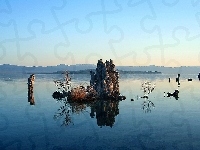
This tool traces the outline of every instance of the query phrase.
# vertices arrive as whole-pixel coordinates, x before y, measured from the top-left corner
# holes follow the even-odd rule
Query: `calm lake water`
[[[49,150],[74,149],[149,149],[199,149],[200,145],[200,82],[197,78],[197,75],[181,75],[180,80],[180,88],[175,80],[178,75],[167,75],[162,74],[158,75],[120,75],[120,93],[126,96],[126,100],[117,102],[109,101],[101,101],[90,104],[84,104],[80,105],[72,104],[65,104],[64,100],[59,102],[52,98],[52,94],[58,89],[54,84],[53,80],[62,78],[62,75],[36,75],[34,87],[34,95],[35,105],[29,105],[27,95],[27,81],[28,75],[18,76],[1,76],[0,81],[0,149],[45,149]],[[144,95],[140,85],[145,81],[149,81],[156,84],[155,90],[149,94],[149,99],[139,98]],[[88,85],[90,79],[89,75],[72,75],[72,86],[80,84]],[[174,97],[164,97],[164,92],[168,92],[173,93],[177,88],[179,91],[179,97],[177,101]],[[153,103],[155,107],[151,107],[150,104],[143,108],[144,101]],[[188,82],[187,78],[192,78],[194,81]],[[170,76],[171,82],[167,81]]]

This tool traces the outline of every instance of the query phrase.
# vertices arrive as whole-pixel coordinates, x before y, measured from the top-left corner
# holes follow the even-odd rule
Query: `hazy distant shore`
[[[46,74],[57,74],[63,71],[68,71],[73,74],[89,74],[90,69],[91,70],[95,70],[96,69],[96,65],[91,64],[87,64],[69,65],[62,64],[55,66],[45,66],[47,67],[40,66],[36,67],[36,66],[29,67],[25,66],[21,66],[6,64],[2,64],[4,65],[0,65],[0,72],[1,74],[19,73],[25,73]],[[198,75],[200,71],[200,66],[190,66],[172,67],[168,67],[151,65],[149,66],[116,66],[116,68],[119,72],[121,74],[162,74],[179,74],[177,73],[184,74],[196,74]]]
[[[117,71],[121,74],[161,74],[161,72],[155,71],[125,71],[119,70]],[[49,73],[48,72],[44,73],[46,72],[27,72],[27,74],[63,74],[66,72],[64,71],[59,71],[55,72]],[[90,74],[90,70],[80,70],[76,71],[68,71],[70,75],[71,74]],[[90,69],[93,71],[96,71],[92,69]]]

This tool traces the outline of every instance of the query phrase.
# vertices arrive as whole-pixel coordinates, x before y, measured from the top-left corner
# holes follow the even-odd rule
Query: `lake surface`
[[[14,76],[0,76],[0,149],[45,149],[49,150],[74,149],[162,149],[199,149],[200,145],[200,82],[196,75],[191,74],[185,75],[181,75],[180,80],[180,87],[178,87],[176,80],[177,75],[166,74],[150,75],[134,75],[128,74],[120,75],[120,93],[126,96],[126,100],[120,101],[100,101],[90,104],[84,104],[80,105],[74,104],[68,104],[63,101],[57,101],[52,98],[52,94],[58,89],[54,84],[53,80],[60,79],[64,76],[60,75],[36,75],[34,86],[34,97],[35,105],[30,105],[27,96],[28,91],[27,84],[28,75]],[[141,84],[146,81],[157,84],[155,88],[149,95],[149,99],[139,98],[143,96],[143,92],[141,89]],[[85,85],[89,84],[90,77],[87,75],[72,75],[72,87],[81,84]],[[173,93],[177,88],[179,91],[179,97],[177,101],[174,97],[164,97],[164,93],[168,92]],[[193,81],[189,82],[188,79],[192,77]],[[151,106],[149,102],[153,103],[155,107]],[[171,82],[167,81],[170,76]],[[149,105],[144,106],[144,102]]]

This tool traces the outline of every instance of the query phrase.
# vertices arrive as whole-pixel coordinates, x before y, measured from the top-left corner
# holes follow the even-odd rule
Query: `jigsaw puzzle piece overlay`
[[[13,59],[14,58],[11,63],[10,61],[9,63],[16,64],[17,59],[21,61],[22,66],[24,61],[27,61],[32,62],[28,64],[31,66],[36,65],[38,64],[37,60],[37,56],[40,56],[38,55],[33,55],[33,52],[28,51],[28,52],[23,53],[23,51],[20,44],[21,44],[20,41],[29,41],[34,38],[35,38],[35,35],[30,32],[29,27],[29,25],[33,22],[35,22],[35,19],[39,19],[43,20],[43,23],[48,20],[49,21],[44,23],[47,23],[42,25],[45,26],[46,33],[52,32],[55,30],[53,29],[58,30],[54,27],[57,27],[56,22],[55,22],[53,16],[52,19],[46,19],[45,15],[51,17],[51,9],[55,4],[54,4],[50,2],[42,2],[43,4],[41,9],[43,10],[44,14],[42,15],[35,13],[31,13],[32,11],[37,12],[35,9],[40,9],[40,6],[36,7],[36,6],[31,4],[31,2],[26,2],[24,1],[23,5],[20,5],[20,10],[22,6],[24,11],[19,11],[24,14],[19,15],[15,15],[18,14],[19,5],[16,5],[15,6],[15,2],[11,2],[11,4],[9,5],[12,10],[12,13],[9,13],[9,17],[7,16],[3,18],[6,18],[2,21],[8,23],[6,24],[1,21],[0,28],[1,30],[2,28],[4,34],[2,35],[5,35],[1,41],[0,45],[2,53],[1,57],[1,61],[5,62],[7,57],[8,59],[11,54]],[[8,53],[8,49],[9,51],[11,48],[13,52],[14,50],[14,53]],[[17,58],[13,56],[17,51]],[[4,27],[8,27],[9,31],[7,30],[3,30],[6,28]],[[24,29],[27,29],[27,35],[24,31]],[[5,15],[1,11],[0,15]],[[49,25],[53,25],[55,24],[55,26],[49,27]],[[4,46],[6,43],[8,47]],[[58,3],[55,5],[59,5],[59,3]],[[25,23],[22,24],[21,21]],[[12,42],[10,43],[8,45],[8,42]],[[10,3],[10,2],[7,1],[7,3]],[[23,12],[27,11],[27,13]],[[4,20],[8,20],[7,22]],[[21,25],[25,25],[23,26],[19,26]],[[28,19],[25,18],[28,17]],[[19,24],[20,21],[20,25]]]
[[[13,99],[13,103],[16,107],[17,109],[16,103],[17,99],[15,99],[16,94],[16,90],[13,90],[19,88],[19,85],[14,85],[13,81],[8,82],[10,81],[4,82],[6,81],[1,81],[0,90],[1,95],[0,100],[1,106],[0,110],[5,113],[0,113],[0,141],[2,141],[2,143],[0,142],[1,143],[0,146],[1,149],[21,149],[22,145],[22,140],[16,136],[17,134],[18,133],[12,132],[12,129],[16,130],[14,125],[13,127],[13,116],[15,116],[14,118],[17,118],[19,117],[15,114],[16,112],[16,111],[13,106],[7,105],[11,99],[12,101]],[[8,115],[7,111],[11,111],[14,113],[11,113],[12,115]],[[14,122],[16,123],[19,120],[17,119],[17,121],[15,120]],[[24,94],[24,91],[23,92]]]
[[[62,5],[62,1],[56,1],[56,3],[53,1],[47,1],[49,0],[41,1],[36,2],[38,3],[23,0],[19,2],[11,1],[5,1],[8,8],[6,8],[0,9],[0,18],[4,18],[1,20],[0,19],[0,23],[5,23],[10,21],[11,20],[15,20],[15,21],[17,25],[19,36],[21,38],[25,38],[30,36],[29,31],[25,32],[25,30],[30,22],[35,19],[43,21],[45,24],[45,29],[48,31],[54,30],[57,26],[57,24],[53,16],[51,9],[52,7],[57,6],[57,7],[61,5]],[[41,14],[37,12],[42,12],[42,14]]]
[[[0,6],[0,13],[6,14],[10,14],[12,11],[10,3],[8,0],[0,0],[1,5]]]
[[[180,63],[183,58],[185,63],[182,63],[178,66],[190,66],[193,64],[198,64],[199,62],[199,53],[198,49],[195,48],[199,46],[198,40],[199,42],[199,38],[192,39],[190,36],[189,30],[187,28],[183,27],[178,27],[174,29],[173,32],[172,36],[175,42],[172,44],[168,44],[164,45],[164,49],[166,49],[166,53],[165,58],[166,62],[170,62],[171,59],[173,59]],[[180,50],[180,49],[182,50],[181,53],[177,51],[177,49]]]
[[[154,12],[152,16],[154,18],[150,18],[149,16],[144,17],[142,23],[142,27],[144,30],[146,32],[155,31],[153,30],[157,28],[158,32],[159,30],[160,38],[160,45],[174,43],[173,33],[174,29],[180,26],[187,28],[190,33],[190,37],[195,37],[200,34],[196,32],[199,28],[198,22],[197,22],[195,14],[196,14],[196,10],[191,6],[189,2],[188,1],[188,5],[186,2],[177,2],[170,6],[170,7],[163,1],[162,3],[158,3],[158,4],[151,3],[152,6],[160,5],[162,7],[152,7]],[[185,16],[187,20],[191,20],[187,22],[187,23],[180,19],[179,19],[181,15],[182,17],[182,12],[181,10],[188,10],[186,9],[192,10]],[[173,18],[167,18],[168,16],[172,16],[171,13],[176,11],[177,13],[177,10],[180,10],[176,15],[173,15]],[[165,9],[163,11],[168,12],[169,12],[169,15],[165,14],[167,13],[163,13],[162,14],[162,10],[159,10],[159,8],[163,8]],[[170,32],[167,33],[166,30]],[[173,23],[173,27],[172,25]]]
[[[43,22],[37,21],[39,20],[35,20],[29,24],[28,29],[32,36],[28,38],[22,39],[21,39],[17,42],[19,43],[18,50],[20,52],[21,58],[20,57],[18,58],[19,60],[23,58],[23,61],[26,61],[28,66],[37,66],[40,64],[49,65],[53,65],[47,63],[50,62],[43,58],[54,59],[55,61],[57,52],[55,49],[55,45],[56,45],[59,43],[65,43],[65,40],[59,30],[52,32],[45,32],[44,30],[44,26]],[[34,61],[29,61],[29,58],[26,57],[26,54],[30,54],[35,57]],[[61,54],[59,55],[64,56],[66,56],[67,53],[65,48],[65,50],[62,49],[60,52]],[[42,40],[44,39],[50,39],[48,40]],[[28,46],[31,49],[27,49]],[[54,39],[53,41],[52,43],[52,39]]]
[[[191,0],[191,3],[193,7],[195,7],[199,6],[200,0]]]
[[[58,24],[62,25],[62,26],[67,24],[72,23],[74,24],[77,31],[81,33],[86,33],[90,32],[93,26],[93,23],[91,19],[94,15],[97,15],[101,13],[101,2],[100,0],[98,1],[92,2],[94,1],[86,1],[83,3],[79,1],[79,2],[78,3],[77,0],[73,1],[63,1],[63,3],[61,7],[52,7],[52,13],[54,17]],[[83,4],[87,6],[91,6],[89,10],[88,7],[83,7]],[[88,3],[87,5],[84,3]],[[76,5],[79,4],[78,6]]]
[[[60,29],[57,24],[53,17],[51,8],[54,6],[59,6],[61,4],[57,3],[56,4],[56,5],[52,2],[44,2],[43,0],[42,5],[38,4],[39,6],[32,5],[31,2],[24,2],[23,5],[24,6],[20,5],[20,10],[22,6],[24,11],[19,11],[24,14],[18,15],[14,15],[17,14],[19,8],[18,5],[15,5],[15,2],[11,2],[10,7],[12,8],[12,12],[9,17],[3,17],[6,18],[2,21],[8,20],[9,23],[5,24],[1,22],[0,27],[4,29],[6,27],[11,27],[11,22],[14,27],[14,31],[12,30],[6,31],[8,30],[3,30],[5,34],[3,35],[9,35],[5,37],[3,37],[1,45],[0,45],[3,52],[2,53],[1,58],[5,58],[6,53],[9,49],[7,50],[3,44],[7,42],[16,42],[16,46],[11,49],[16,52],[17,52],[17,56],[19,60],[24,61],[24,59],[32,59],[32,62],[28,65],[36,65],[38,64],[37,60],[37,56],[39,56],[40,55],[35,55],[34,56],[32,52],[26,52],[23,56],[23,51],[21,48],[20,41],[29,41],[34,38],[36,37],[32,31],[31,33],[29,28],[31,24],[35,22],[40,22],[37,20],[42,20],[43,25],[43,29],[46,34],[56,31]],[[35,9],[39,9],[41,8],[44,13],[43,15],[38,14],[36,13],[32,13],[32,11],[37,12]],[[27,35],[24,31],[24,29],[27,29]],[[0,13],[0,15],[5,15],[2,13]],[[22,24],[21,21],[25,23]],[[27,11],[27,13],[23,12]],[[15,58],[13,61],[15,62]],[[25,26],[20,26],[22,25],[24,25]],[[28,17],[28,19],[25,18]],[[43,7],[38,7],[41,6]],[[19,24],[20,21],[20,25]]]
[[[171,56],[172,55],[171,51],[169,54],[167,51],[166,45],[171,44],[175,42],[174,40],[175,40],[173,36],[175,30],[181,26],[188,29],[188,31],[190,35],[188,40],[191,41],[199,38],[199,33],[195,32],[199,29],[198,20],[198,15],[196,12],[197,10],[192,7],[190,3],[186,4],[186,2],[171,1],[170,3],[168,2],[163,1],[159,3],[154,3],[149,1],[148,4],[152,10],[152,14],[150,15],[145,16],[141,21],[141,27],[143,31],[150,34],[155,33],[157,32],[159,39],[159,44],[157,45],[153,45],[146,48],[149,49],[160,49],[161,55],[161,61],[162,65],[173,65],[169,63],[173,62],[175,64],[179,64],[179,60],[176,60],[178,59],[171,57],[173,58],[169,60],[165,59],[170,55]],[[177,14],[172,17],[174,18],[167,18],[167,17],[172,15],[166,15],[166,13],[162,13],[162,10],[159,10],[159,8],[164,8],[165,11],[170,13],[179,10],[185,10],[190,9],[191,10],[187,16],[186,14],[186,18],[191,20],[186,23],[179,19],[179,16],[181,16],[181,11]],[[151,60],[155,60],[156,59],[152,57],[157,55],[155,54],[159,51],[155,51],[153,54],[151,51],[152,56],[151,57],[154,59]],[[155,7],[156,5],[160,5],[160,7]],[[171,22],[172,21],[174,25],[172,27]],[[178,54],[173,55],[178,57]],[[166,30],[168,31],[170,32],[166,32]],[[157,64],[155,63],[153,62],[153,64]],[[174,50],[173,53],[175,52]]]
[[[50,100],[49,99],[43,100],[44,99],[42,95],[38,95],[38,91],[44,90],[43,91],[46,95],[47,90],[46,92],[45,89],[40,89],[35,85],[34,88],[34,96],[36,103],[34,107],[30,107],[30,105],[27,105],[25,109],[24,114],[25,119],[27,122],[27,126],[31,126],[32,127],[25,130],[29,131],[25,134],[26,138],[26,144],[23,145],[27,145],[30,149],[30,147],[33,149],[38,149],[42,147],[46,147],[46,149],[49,149],[50,147],[50,131],[49,124],[52,124],[47,121],[47,118],[51,117],[46,113],[44,112],[48,112],[48,108],[46,107]],[[38,123],[40,127],[38,130]],[[43,84],[43,82],[40,83]],[[41,86],[39,87],[41,88]]]
[[[148,34],[144,33],[141,29],[140,23],[143,16],[145,16],[152,12],[147,4],[142,2],[140,5],[133,6],[128,3],[128,5],[126,0],[125,2],[120,2],[120,4],[118,4],[118,11],[112,13],[108,12],[105,9],[104,20],[104,24],[105,30],[108,34],[108,31],[116,31],[120,32],[121,36],[120,38],[116,40],[110,39],[109,44],[114,57],[114,61],[121,65],[126,65],[124,64],[128,62],[135,65],[144,65],[149,64],[151,59],[150,55],[143,45],[149,44],[148,40],[152,40],[152,42],[156,43],[160,42],[158,40],[159,37],[151,38]],[[142,64],[137,61],[141,59],[145,61]],[[136,42],[136,37],[140,39],[140,43]],[[144,12],[138,11],[142,9],[148,10],[146,12],[142,11]],[[118,21],[120,20],[116,18],[121,18],[124,20],[122,21]],[[124,26],[124,22],[126,22],[127,26]],[[122,14],[130,14],[127,16]],[[130,47],[126,45],[130,45],[130,43],[132,43]]]
[[[195,15],[197,11],[197,9],[194,9],[191,5],[189,1],[185,2],[180,1],[174,5],[171,7],[169,7],[166,3],[160,2],[161,3],[150,2],[148,3],[150,7],[151,5],[152,15],[145,16],[142,20],[143,20],[142,26],[145,32],[148,32],[153,31],[154,28],[159,27],[161,31],[161,33],[165,35],[165,37],[163,37],[164,41],[168,41],[163,43],[169,44],[169,43],[171,39],[168,39],[172,33],[173,29],[177,27],[178,26],[183,26],[190,29],[190,34],[192,35],[197,33],[196,30],[197,29],[199,28],[198,24],[196,21]],[[184,15],[183,10],[190,10],[186,16],[186,14]],[[176,12],[175,15],[171,15],[172,12]],[[183,15],[185,16],[184,19],[180,19]],[[187,21],[189,22],[185,22],[185,19],[189,20]],[[171,17],[173,18],[168,18]],[[167,33],[165,32],[168,31]]]
[[[1,65],[2,63],[3,65],[3,59],[6,57],[7,53],[8,53],[4,44],[8,42],[12,42],[16,40],[14,40],[15,38],[15,24],[14,20],[10,20],[10,21],[5,23],[4,25],[4,23],[0,23],[0,32],[2,33],[0,37],[0,61],[2,61]]]
[[[100,8],[91,12],[85,11],[84,10],[83,16],[74,16],[74,20],[73,18],[70,22],[69,18],[66,22],[60,23],[63,27],[64,27],[65,31],[66,34],[70,32],[71,31],[67,32],[66,30],[68,29],[72,29],[70,27],[71,25],[73,29],[73,22],[75,22],[75,28],[77,32],[77,36],[75,37],[83,36],[78,34],[83,34],[89,38],[90,35],[91,37],[95,35],[95,33],[92,35],[89,33],[95,30],[99,31],[98,28],[94,28],[95,25],[100,23],[102,23],[98,26],[103,25],[105,30],[101,31],[107,33],[104,35],[107,35],[111,33],[112,32],[120,32],[120,34],[122,34],[122,30],[117,26],[116,25],[108,28],[106,24],[107,22],[106,18],[107,14],[112,14],[110,15],[117,13],[121,11],[121,7],[118,3],[117,1],[113,1],[109,2],[105,1],[99,1],[100,5],[96,8]],[[65,7],[63,4],[63,8],[59,10],[60,9],[55,9],[55,15],[60,21],[59,17],[63,15],[65,13],[63,12],[68,12],[70,9],[67,8],[71,5],[73,6],[70,7],[74,7],[71,3],[67,3]],[[110,49],[112,50],[113,55],[117,56],[116,55],[116,54],[113,50],[113,48],[112,43],[121,41],[122,37],[122,35],[120,35],[119,39],[112,39],[108,41]],[[84,30],[77,28],[77,22],[83,18],[85,17],[83,24],[84,24],[88,27],[86,30]],[[97,52],[100,50],[95,49],[96,54],[92,51],[91,51],[89,47],[89,50],[87,50],[89,54],[90,55],[86,56],[86,62],[91,56],[94,57],[102,55]],[[105,10],[108,6],[112,6],[113,9],[109,10]],[[84,42],[87,43],[92,40],[91,38],[87,41]],[[90,25],[87,26],[87,23],[89,23]],[[101,18],[103,15],[103,21],[102,18]],[[77,13],[73,13],[74,15]],[[89,21],[86,23],[87,22],[84,21]],[[82,45],[82,43],[79,44]],[[79,60],[81,59],[76,59]]]
[[[99,22],[94,22],[93,25],[93,29],[89,32],[84,34],[80,34],[75,28],[73,28],[74,25],[73,24],[69,24],[63,27],[66,34],[70,34],[73,33],[73,36],[70,36],[69,41],[70,39],[70,44],[69,51],[74,53],[73,54],[75,59],[75,63],[82,63],[80,64],[96,62],[96,58],[101,58],[104,60],[108,59],[113,58],[112,52],[108,50],[109,48],[109,40],[114,37],[117,39],[121,36],[119,32],[117,31],[110,32],[109,34],[105,33],[102,24],[100,26],[99,23],[103,20],[101,15],[97,16],[94,16],[96,17],[94,18],[99,20]],[[104,55],[106,53],[107,55],[103,57],[103,53]],[[95,44],[92,43],[96,42],[95,43]]]
[[[158,25],[154,26],[152,25],[150,20],[152,19],[146,18],[144,19],[143,24],[145,30],[144,31],[148,32],[153,31],[153,28],[157,28],[159,32],[160,38],[160,46],[158,45],[152,46],[152,48],[154,47],[160,49],[162,53],[162,61],[161,61],[163,65],[173,65],[173,63],[179,65],[184,65],[179,63],[180,61],[180,54],[189,56],[186,53],[188,52],[180,53],[180,52],[185,50],[182,45],[186,44],[183,41],[182,43],[178,40],[177,39],[174,34],[175,34],[176,30],[180,30],[182,27],[182,30],[185,30],[186,34],[186,35],[182,37],[188,37],[185,39],[189,42],[191,42],[191,47],[185,46],[188,48],[194,47],[192,42],[194,39],[194,41],[198,39],[199,37],[199,33],[195,32],[198,30],[199,26],[197,21],[198,19],[198,15],[194,13],[196,12],[195,11],[189,12],[189,17],[191,16],[190,21],[191,19],[192,20],[194,25],[195,25],[195,29],[191,29],[184,26],[190,26],[189,24],[181,22],[181,19],[174,17],[174,25],[168,26],[167,25],[171,23],[161,24],[162,19],[163,20],[165,21],[168,20],[170,21],[170,19],[162,18],[162,15],[158,15],[162,13],[156,13],[154,23],[156,20],[157,24]],[[176,5],[173,5],[173,7],[166,8],[163,13],[165,13],[175,12],[178,11],[178,8],[185,5],[177,3]],[[181,45],[179,46],[182,46],[182,50],[178,50],[178,49],[172,52],[166,50],[167,49],[169,48],[169,44],[172,47],[173,47],[173,45],[172,43],[176,43],[174,46],[176,46],[180,43]],[[171,28],[171,32],[166,33],[164,30],[166,28]],[[165,53],[171,54],[172,55],[167,58],[165,58]],[[193,55],[188,51],[193,59],[193,57],[194,56],[195,58],[196,53],[193,53]],[[171,38],[166,40],[165,37],[173,37]],[[189,62],[187,57],[185,62]],[[154,55],[156,55],[157,51],[155,51]],[[193,35],[194,32],[198,34]],[[175,48],[172,48],[171,47],[171,51],[174,49]],[[182,36],[180,33],[178,36]],[[191,21],[189,22],[191,25]],[[150,26],[151,28],[147,27]],[[186,8],[185,8],[186,10],[188,9]],[[157,10],[154,11],[157,12]]]

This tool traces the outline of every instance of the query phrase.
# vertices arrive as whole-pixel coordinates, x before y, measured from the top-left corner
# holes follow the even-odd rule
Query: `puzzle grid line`
[[[133,49],[129,53],[123,54],[116,50],[117,45],[125,40],[125,35],[122,27],[115,24],[109,27],[107,16],[111,16],[120,13],[127,8],[123,8],[119,1],[115,0],[112,1],[117,9],[109,11],[105,7],[105,1],[103,0],[98,1],[101,5],[101,10],[95,11],[85,15],[85,19],[88,23],[89,27],[85,30],[80,29],[79,24],[80,23],[78,18],[72,18],[69,20],[59,20],[59,16],[57,16],[57,12],[63,9],[68,6],[69,1],[62,0],[62,4],[59,6],[52,6],[50,9],[51,15],[55,21],[57,25],[50,29],[46,29],[45,22],[39,19],[32,18],[27,26],[28,37],[20,37],[17,24],[15,18],[4,22],[4,18],[0,20],[0,28],[5,29],[3,28],[14,29],[14,37],[11,39],[6,39],[2,38],[0,42],[0,60],[4,60],[9,52],[5,45],[9,43],[15,43],[16,45],[17,59],[23,62],[26,59],[31,59],[33,62],[33,66],[37,66],[38,64],[37,56],[28,51],[22,52],[21,43],[24,42],[29,42],[37,38],[37,35],[33,29],[31,28],[35,25],[40,25],[40,30],[41,34],[47,36],[55,32],[60,32],[64,40],[55,44],[53,51],[55,58],[62,61],[71,60],[72,64],[76,62],[75,55],[74,57],[73,51],[67,51],[65,56],[59,54],[59,48],[63,47],[67,50],[71,45],[70,41],[65,30],[66,26],[73,23],[76,31],[82,35],[88,34],[92,31],[93,27],[92,17],[98,16],[102,16],[103,20],[104,30],[105,34],[109,34],[112,32],[116,31],[120,34],[119,38],[114,37],[107,42],[109,46],[111,52],[116,60],[117,60],[118,64],[122,64],[121,60],[125,60],[127,57],[132,56],[132,60],[135,65],[143,65],[147,64],[151,62],[151,55],[149,51],[153,49],[158,49],[160,52],[161,63],[164,65],[175,64],[180,66],[181,64],[176,59],[165,60],[166,49],[172,47],[178,47],[181,43],[180,39],[176,35],[180,30],[184,32],[186,41],[191,42],[200,39],[200,34],[199,32],[191,36],[189,28],[181,25],[174,27],[171,35],[175,43],[165,43],[161,29],[160,25],[156,25],[152,28],[148,28],[148,21],[156,21],[158,15],[155,10],[151,0],[140,0],[136,1],[130,0],[128,1],[126,6],[133,9],[134,13],[134,8],[143,5],[147,5],[151,13],[147,15],[142,17],[139,23],[142,30],[146,33],[150,35],[157,34],[159,43],[150,45],[143,48],[143,53],[146,57],[146,61],[142,64],[137,61],[138,54]],[[175,123],[173,119],[173,114],[178,113],[184,116],[185,109],[182,103],[180,102],[181,111],[174,111],[170,114],[171,118],[171,124],[178,127],[187,126],[188,137],[192,139],[191,127],[188,120],[183,118],[183,122],[180,124]],[[0,9],[0,15],[4,14],[7,16],[13,13],[13,6],[10,0],[5,0],[4,3],[7,8]],[[0,113],[1,120],[5,121],[5,125],[2,127],[0,127],[0,131],[8,129],[9,125],[9,118],[6,117],[6,114]],[[13,144],[18,143],[17,146],[19,150],[23,141],[17,139],[6,144],[0,144],[3,149]],[[170,8],[174,7],[180,3],[180,0],[175,0],[170,3],[165,0],[162,0],[163,5]],[[132,125],[139,128],[143,124],[148,125],[151,134],[153,132],[153,127],[145,120],[141,120],[137,123]],[[98,58],[103,56],[99,53],[89,53],[85,58],[85,62],[88,63],[92,57]],[[84,145],[84,141],[87,141],[87,138],[95,140],[94,139],[98,140],[98,133],[94,130],[94,136],[85,138],[82,143],[83,147],[87,148],[87,145]],[[43,113],[42,117],[42,121],[45,127],[44,131],[47,132],[48,130],[48,126],[45,115]],[[190,2],[192,7],[196,8],[200,6],[199,5],[200,0],[191,0]],[[6,100],[8,96],[1,86],[0,90],[3,97],[1,97],[0,101]],[[196,12],[194,15],[197,23],[200,27],[200,12]],[[147,148],[141,139],[143,135],[138,135],[138,139],[140,139],[141,145],[143,148]],[[30,135],[29,140],[30,141],[34,142],[33,137],[39,135]],[[45,137],[47,149],[49,144],[48,137]],[[16,92],[17,85],[13,84],[13,91]],[[29,117],[28,113],[29,109],[28,107],[25,111],[26,116]],[[191,96],[192,98],[193,87],[191,84],[190,88],[191,90]],[[200,52],[198,55],[198,60],[200,63]],[[37,147],[33,143],[32,148]],[[177,147],[176,143],[174,146]],[[39,99],[39,96],[36,97]]]

